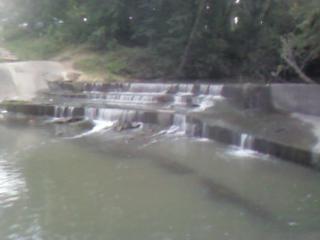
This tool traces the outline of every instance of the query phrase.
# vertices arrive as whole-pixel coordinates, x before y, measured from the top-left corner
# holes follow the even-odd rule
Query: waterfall
[[[207,84],[201,84],[199,90],[199,94],[202,95],[207,95],[209,92],[209,85]]]
[[[96,83],[88,87],[87,83],[84,87],[85,91],[84,92],[88,98],[95,100],[102,100],[109,104],[120,105],[151,105],[166,104],[166,106],[171,106],[190,107],[196,105],[200,106],[198,110],[202,111],[214,105],[216,100],[218,100],[222,98],[223,85],[195,84],[178,84],[172,83],[168,84],[156,83],[131,83],[126,86],[122,85],[105,85]]]
[[[106,109],[90,108],[86,108],[85,111],[85,116],[87,119],[94,120],[104,121],[108,122],[112,122],[114,123],[119,121],[124,122],[131,122],[136,120],[137,113],[138,112],[134,110],[114,109]]]
[[[196,110],[203,111],[214,106],[216,102],[224,98],[222,96],[223,85],[200,85],[200,95],[194,98],[194,104],[199,106],[200,107]],[[203,94],[206,93],[208,94]]]
[[[103,100],[111,104],[121,104],[132,105],[143,104],[147,105],[148,104],[157,104],[160,97],[166,95],[159,93],[148,93],[120,92],[110,92],[106,93],[98,92],[87,92],[86,94],[88,99],[89,98],[95,100]]]
[[[64,117],[65,109],[67,109],[63,106],[55,106],[54,109],[54,117],[57,118],[62,118]]]
[[[167,132],[166,130],[166,133],[171,134],[185,134],[187,129],[187,126],[186,115],[180,114],[176,114],[174,115],[173,124]]]
[[[57,118],[72,118],[74,115],[74,111],[75,107],[69,106],[54,106],[54,117]]]
[[[174,105],[181,106],[187,106],[192,104],[192,94],[184,93],[177,93],[174,97]]]
[[[92,92],[87,93],[87,97],[91,99],[100,100],[104,99],[105,98],[105,94],[101,92],[96,91],[92,91]]]
[[[251,136],[245,133],[242,133],[238,139],[238,141],[234,143],[237,147],[238,148],[234,148],[230,149],[229,153],[233,155],[242,157],[247,156],[245,157],[255,156],[256,154],[255,150],[254,149],[254,140],[253,136]],[[237,137],[237,135],[233,136],[236,137]]]
[[[223,85],[210,85],[208,91],[209,95],[217,97],[218,95],[218,97],[222,96]]]
[[[193,93],[194,87],[196,85],[192,84],[179,84],[178,87],[178,92],[183,93]]]
[[[247,149],[251,150],[253,148],[253,144],[254,140],[252,136],[248,135],[249,134],[242,133],[240,137],[240,143],[239,145],[241,149]]]
[[[129,92],[146,92],[161,93],[165,93],[169,91],[170,89],[174,87],[174,84],[153,83],[145,84],[147,83],[145,83],[132,83],[129,88]]]
[[[68,117],[72,118],[74,115],[74,111],[75,107],[70,107],[72,106],[68,107],[67,108],[67,117]]]

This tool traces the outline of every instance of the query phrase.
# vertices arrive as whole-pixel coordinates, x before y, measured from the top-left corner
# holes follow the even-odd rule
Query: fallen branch
[[[309,77],[303,72],[302,68],[298,65],[293,51],[294,51],[291,43],[289,39],[283,38],[281,38],[282,44],[283,44],[283,48],[281,56],[283,59],[295,72],[304,82],[311,84],[315,84],[316,82]]]

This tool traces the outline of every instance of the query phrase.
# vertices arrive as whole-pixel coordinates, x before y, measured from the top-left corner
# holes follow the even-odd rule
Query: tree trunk
[[[196,34],[199,27],[200,22],[205,5],[206,0],[201,0],[199,4],[199,5],[196,18],[193,25],[191,32],[189,36],[188,42],[186,46],[183,54],[181,58],[180,64],[177,70],[176,75],[178,76],[182,76],[182,73],[185,66],[188,61],[192,45],[196,37]]]
[[[303,72],[302,68],[299,67],[296,61],[293,51],[294,51],[289,39],[281,38],[281,40],[283,44],[282,56],[281,56],[283,59],[288,65],[288,66],[292,68],[299,77],[305,82],[310,84],[314,84],[317,83],[310,78]]]
[[[294,60],[287,58],[289,57],[284,56],[283,58],[285,61],[296,73],[304,82],[311,84],[315,84],[316,82],[314,81],[305,74],[300,68]]]

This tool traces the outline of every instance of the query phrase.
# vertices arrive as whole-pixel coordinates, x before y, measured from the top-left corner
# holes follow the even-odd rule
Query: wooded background
[[[196,79],[202,78],[222,78],[226,79],[240,76],[273,81],[277,80],[315,82],[320,75],[320,0],[181,0],[25,0],[11,0],[3,3],[1,10],[2,24],[5,29],[25,29],[11,34],[9,38],[13,38],[20,34],[27,34],[35,36],[46,36],[62,46],[66,44],[88,44],[94,51],[108,51],[121,47],[142,49],[144,53],[139,60],[151,68],[160,70],[154,72],[154,77],[170,77]]]

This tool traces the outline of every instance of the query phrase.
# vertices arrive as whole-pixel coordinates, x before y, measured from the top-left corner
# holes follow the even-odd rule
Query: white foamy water
[[[14,202],[18,200],[20,196],[19,196],[23,189],[25,189],[25,183],[23,179],[17,170],[12,166],[8,162],[7,157],[8,159],[8,155],[1,154],[0,159],[0,209],[5,208],[11,206]]]
[[[227,152],[226,150],[226,153],[231,155],[233,156],[240,157],[256,157],[264,154],[261,154],[253,150],[240,148],[234,147],[230,148]]]
[[[117,122],[107,121],[95,120],[94,122],[93,120],[94,126],[91,130],[88,131],[73,137],[70,139],[75,139],[85,137],[94,134],[102,132],[105,130],[109,129],[114,126],[114,124]]]
[[[136,116],[137,115],[137,111],[133,110],[115,109],[90,108],[86,108],[85,111],[85,117],[90,120],[98,120],[110,122],[121,121],[128,121],[132,122]]]
[[[166,134],[173,134],[180,135],[184,135],[186,132],[187,125],[186,116],[182,114],[175,114],[174,117],[173,124],[166,132]]]
[[[201,94],[199,96],[195,97],[194,102],[196,104],[200,106],[194,111],[204,111],[210,108],[215,106],[215,104],[219,101],[221,101],[225,98],[222,96],[223,86],[224,85],[201,85],[200,88],[200,92]]]
[[[250,149],[248,150],[252,149],[253,145],[253,141],[254,141],[253,137],[247,134],[243,133],[242,132],[240,139],[240,145],[239,145],[241,149]]]
[[[159,93],[165,93],[170,90],[170,89],[175,87],[175,84],[171,84],[155,83],[148,83],[150,84],[142,83],[131,83],[129,89],[130,92],[140,92]]]
[[[44,129],[34,129],[29,127],[9,128],[0,125],[0,156],[4,159],[0,163],[0,182],[1,188],[0,203],[0,239],[77,239],[81,240],[94,239],[177,239],[200,239],[204,240],[221,239],[244,239],[248,240],[265,239],[288,239],[292,240],[317,239],[308,237],[310,232],[318,230],[319,214],[319,175],[310,170],[285,162],[270,163],[270,161],[261,161],[261,156],[249,157],[236,156],[226,153],[228,148],[213,141],[198,142],[194,139],[166,137],[150,140],[148,146],[142,146],[145,141],[110,141],[107,136],[103,138],[88,137],[85,141],[67,141],[53,136]],[[177,116],[176,125],[184,124],[183,117]],[[19,152],[13,160],[7,156],[15,150]],[[55,143],[42,144],[52,138],[56,138]]]

